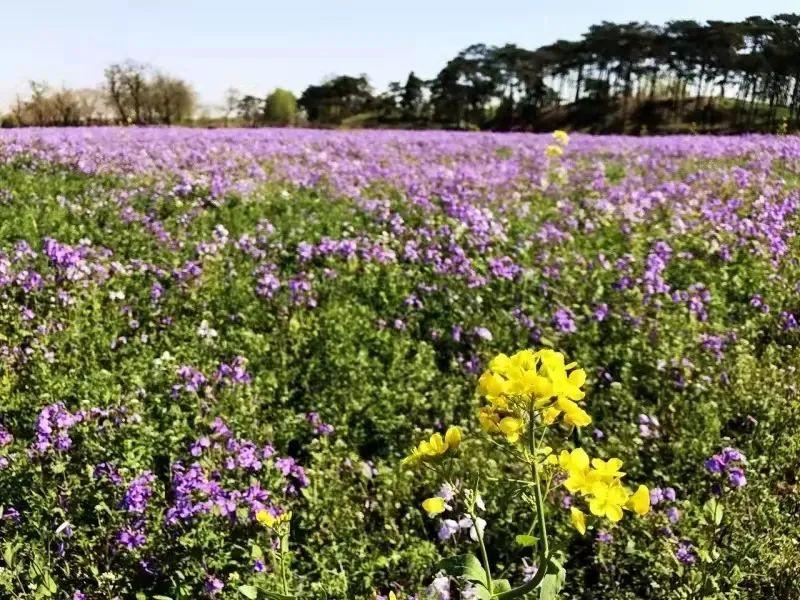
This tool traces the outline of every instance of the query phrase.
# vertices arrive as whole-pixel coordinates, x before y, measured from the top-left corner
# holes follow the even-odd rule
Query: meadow
[[[90,599],[469,599],[800,598],[800,506],[798,502],[800,321],[800,139],[790,136],[608,137],[440,132],[68,128],[0,130],[0,598]]]

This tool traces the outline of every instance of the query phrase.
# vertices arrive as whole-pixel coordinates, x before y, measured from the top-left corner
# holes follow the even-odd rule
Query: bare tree
[[[238,89],[231,87],[226,90],[226,92],[223,109],[224,109],[224,123],[227,128],[230,115],[238,109],[241,99],[241,93]]]

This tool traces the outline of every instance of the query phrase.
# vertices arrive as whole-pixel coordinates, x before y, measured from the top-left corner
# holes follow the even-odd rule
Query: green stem
[[[546,528],[544,509],[544,501],[541,489],[535,450],[534,412],[532,408],[530,412],[529,445],[529,450],[531,457],[531,468],[534,481],[534,492],[535,496],[538,531],[540,535],[539,554],[539,559],[537,571],[533,578],[527,582],[511,590],[498,594],[492,598],[498,600],[509,600],[521,598],[531,591],[537,588],[547,573],[549,565],[549,543]]]
[[[477,516],[474,512],[474,509],[470,508],[469,515],[473,523],[481,552],[482,560],[485,572],[486,572],[487,586],[489,593],[493,594],[493,583],[488,556],[485,546],[482,533],[477,520]]]
[[[717,514],[720,503],[719,501],[715,504],[711,525],[711,538],[709,548],[709,560],[715,548],[717,539],[717,527],[716,522]],[[703,577],[697,593],[697,598],[701,599],[705,597],[704,590],[706,586],[709,575],[709,567],[708,563],[704,562],[703,569]]]

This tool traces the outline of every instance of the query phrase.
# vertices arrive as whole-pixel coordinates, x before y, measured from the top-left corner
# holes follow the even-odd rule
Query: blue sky
[[[390,80],[402,80],[412,68],[422,77],[432,77],[459,49],[476,42],[495,44],[510,42],[532,48],[561,38],[575,39],[592,24],[602,20],[663,22],[680,18],[733,20],[756,14],[767,16],[800,10],[797,0],[526,0],[392,0],[309,0],[276,2],[272,0],[43,0],[9,1],[2,4],[3,31],[0,37],[0,107],[6,107],[17,92],[25,92],[28,79],[46,80],[53,86],[89,87],[101,83],[104,66],[130,57],[191,81],[205,105],[220,104],[226,89],[232,85],[246,92],[262,94],[277,86],[298,91],[332,73],[368,74],[376,87],[383,88]]]

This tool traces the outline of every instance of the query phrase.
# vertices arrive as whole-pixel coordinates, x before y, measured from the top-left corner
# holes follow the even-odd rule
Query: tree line
[[[551,129],[564,126],[599,131],[668,130],[681,127],[738,130],[771,130],[800,126],[800,14],[781,14],[771,18],[751,17],[739,22],[678,20],[659,25],[638,22],[620,23],[604,22],[593,26],[578,40],[562,40],[531,50],[512,44],[502,46],[470,45],[451,59],[432,80],[423,80],[412,71],[404,83],[394,81],[383,94],[374,95],[365,77],[336,77],[320,85],[308,86],[298,101],[312,123],[339,124],[368,116],[376,123],[468,129],[518,130]]]
[[[753,16],[738,22],[678,20],[657,26],[646,22],[613,23],[605,21],[588,29],[579,40],[562,40],[531,50],[510,43],[500,47],[476,43],[460,51],[430,80],[410,72],[404,82],[392,82],[383,92],[376,92],[365,75],[338,75],[308,86],[299,97],[280,87],[264,97],[229,89],[215,116],[199,115],[196,94],[189,83],[131,61],[108,66],[103,87],[97,90],[53,90],[39,82],[32,82],[29,98],[17,101],[3,124],[32,125],[67,125],[105,123],[136,124],[172,124],[194,122],[211,125],[260,126],[264,125],[365,126],[510,130],[543,130],[566,127],[591,131],[664,132],[692,129],[712,131],[770,131],[800,128],[800,14],[782,14],[769,18]]]

